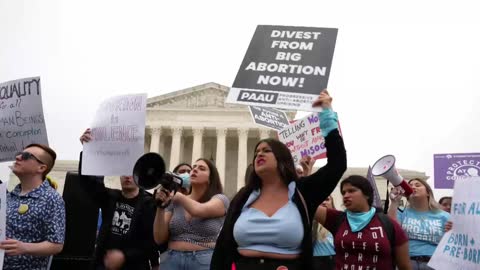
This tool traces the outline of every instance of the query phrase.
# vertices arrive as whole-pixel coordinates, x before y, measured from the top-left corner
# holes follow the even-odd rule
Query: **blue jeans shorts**
[[[206,249],[208,250],[192,251],[182,251],[170,250],[166,251],[166,256],[161,255],[160,269],[163,270],[209,270],[212,256],[213,252],[213,249]]]

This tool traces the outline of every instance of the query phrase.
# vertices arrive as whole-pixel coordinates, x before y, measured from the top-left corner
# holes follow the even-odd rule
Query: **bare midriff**
[[[206,247],[183,241],[172,241],[168,243],[168,248],[172,250],[183,251],[195,251],[211,249]],[[211,242],[213,243],[206,243],[207,246],[211,246],[213,247],[215,246],[215,242]]]
[[[300,257],[300,254],[283,254],[264,252],[259,251],[246,249],[244,250],[239,250],[240,255],[244,256],[245,257],[262,258],[281,259],[289,260],[290,259],[296,259]]]

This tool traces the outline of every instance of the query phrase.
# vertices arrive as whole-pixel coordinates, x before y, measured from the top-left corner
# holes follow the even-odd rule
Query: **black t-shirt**
[[[122,248],[131,226],[132,220],[137,202],[138,200],[138,196],[129,199],[122,196],[116,203],[111,225],[110,230],[110,234],[108,244],[108,249]]]

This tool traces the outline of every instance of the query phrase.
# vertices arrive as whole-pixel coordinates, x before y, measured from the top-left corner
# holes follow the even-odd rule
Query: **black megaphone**
[[[163,159],[159,154],[151,152],[143,155],[139,158],[135,164],[133,171],[133,177],[135,182],[138,186],[143,188],[147,190],[152,189],[156,189],[160,186],[164,189],[171,191],[176,191],[182,186],[183,180],[182,178],[175,174],[170,172],[166,172],[165,163]]]

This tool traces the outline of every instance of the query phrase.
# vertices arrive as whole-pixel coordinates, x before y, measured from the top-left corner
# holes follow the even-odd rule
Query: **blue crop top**
[[[261,211],[257,209],[249,207],[260,195],[260,190],[256,190],[251,193],[247,201],[243,207],[241,213],[234,226],[233,234],[239,250],[245,249],[271,253],[286,254],[301,254],[301,244],[304,236],[304,232],[302,220],[300,213],[296,205],[292,200],[296,187],[296,183],[292,181],[288,186],[288,193],[289,201],[279,209],[270,217]]]

